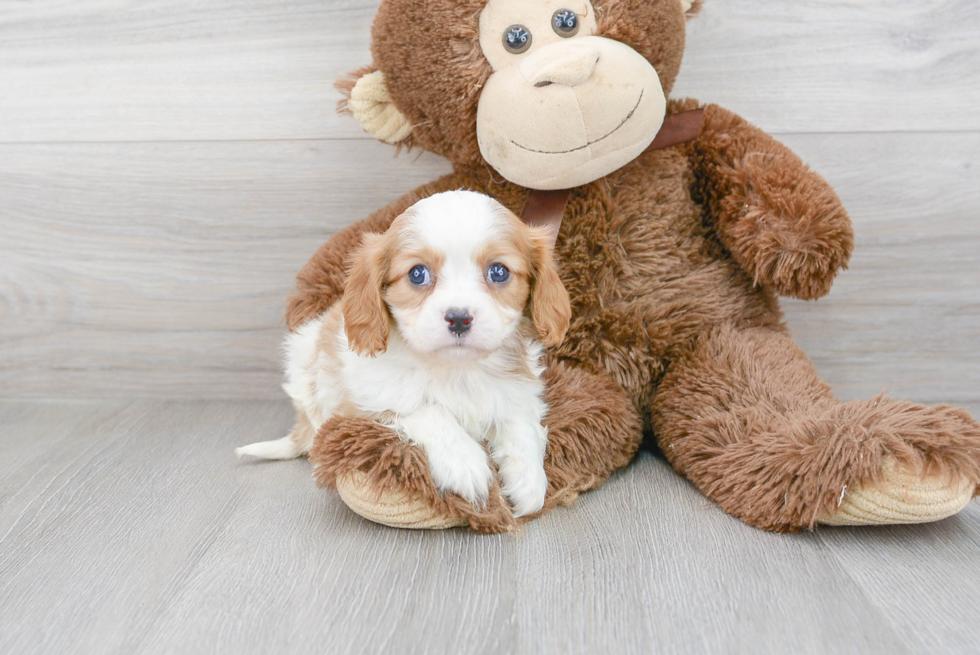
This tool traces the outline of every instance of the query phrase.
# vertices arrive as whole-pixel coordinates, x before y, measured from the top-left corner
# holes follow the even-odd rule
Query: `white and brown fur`
[[[548,231],[528,227],[495,200],[473,192],[453,191],[422,200],[396,219],[385,234],[367,234],[351,268],[343,300],[290,335],[285,342],[285,388],[297,410],[297,423],[289,437],[239,448],[236,453],[271,459],[288,459],[308,454],[319,426],[335,415],[367,417],[391,427],[424,450],[436,486],[478,504],[486,500],[493,476],[483,443],[487,442],[501,479],[501,489],[519,516],[541,510],[547,486],[543,463],[547,440],[541,364],[542,344],[560,344],[569,325],[570,302],[554,265]],[[463,335],[448,330],[448,310],[463,307],[473,319]],[[431,283],[418,287],[409,281],[409,272],[421,265],[430,270]],[[488,278],[489,267],[501,263],[511,272],[506,284]]]

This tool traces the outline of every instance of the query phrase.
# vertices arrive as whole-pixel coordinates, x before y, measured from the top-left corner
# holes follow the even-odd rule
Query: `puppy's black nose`
[[[465,309],[451,308],[447,312],[444,317],[448,324],[448,329],[459,337],[470,329],[472,325],[473,319],[469,312]]]

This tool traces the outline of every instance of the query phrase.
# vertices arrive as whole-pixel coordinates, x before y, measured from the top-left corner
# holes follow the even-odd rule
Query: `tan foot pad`
[[[819,519],[820,524],[840,526],[915,524],[933,522],[955,515],[967,506],[972,498],[975,485],[966,479],[943,476],[924,476],[898,468],[890,462],[885,468],[881,482],[873,487],[865,488],[858,486],[844,490],[841,504],[833,514]]]
[[[420,499],[413,499],[402,493],[385,491],[378,497],[374,489],[369,489],[365,483],[366,475],[360,472],[353,472],[337,480],[336,486],[341,498],[350,509],[359,515],[373,522],[395,528],[412,529],[445,529],[467,525],[465,519],[449,519],[436,515],[431,507]]]

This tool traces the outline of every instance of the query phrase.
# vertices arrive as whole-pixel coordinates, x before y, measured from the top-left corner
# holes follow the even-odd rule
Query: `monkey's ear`
[[[339,103],[339,110],[344,113],[350,113],[367,133],[382,141],[393,145],[404,142],[412,134],[412,126],[408,118],[395,107],[387,87],[383,73],[371,67],[352,72],[347,78],[338,81],[335,86],[347,97]]]
[[[703,0],[680,0],[683,10],[689,17],[697,14],[702,9]]]

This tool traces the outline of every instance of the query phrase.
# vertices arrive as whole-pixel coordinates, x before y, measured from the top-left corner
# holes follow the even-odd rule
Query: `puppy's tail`
[[[308,452],[291,435],[277,440],[255,443],[234,449],[238,457],[249,456],[270,460],[290,460],[304,455]]]
[[[297,410],[296,423],[291,433],[287,436],[277,440],[255,443],[235,449],[235,453],[240,457],[250,456],[268,460],[288,460],[307,455],[312,447],[316,431],[309,417],[305,412]]]

